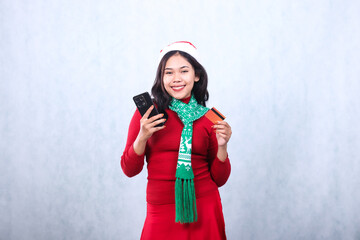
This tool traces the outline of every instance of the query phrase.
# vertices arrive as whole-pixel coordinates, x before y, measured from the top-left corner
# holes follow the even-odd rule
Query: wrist
[[[228,154],[227,153],[227,145],[222,145],[224,146],[218,146],[218,148],[217,157],[220,161],[225,162],[226,159]]]
[[[224,150],[227,151],[227,144],[223,144],[225,145],[218,145],[218,149],[220,150]]]
[[[148,139],[149,138],[142,134],[141,133],[140,131],[138,135],[137,136],[137,137],[135,141],[137,141],[137,142],[142,144],[146,144],[146,143]]]
[[[137,155],[141,155],[144,154],[147,141],[147,139],[143,138],[138,135],[138,136],[135,140],[133,144],[133,148],[135,152]]]

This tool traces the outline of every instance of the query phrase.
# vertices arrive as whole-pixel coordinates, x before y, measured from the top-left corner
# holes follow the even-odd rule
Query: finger
[[[218,125],[226,126],[230,128],[230,125],[225,121],[221,121],[217,122],[217,126]]]
[[[226,130],[231,132],[231,127],[228,125],[213,125],[213,128],[216,130]]]
[[[222,130],[217,130],[216,133],[223,134],[227,136],[230,136],[230,133],[226,131]]]
[[[213,126],[225,126],[230,127],[228,123],[225,121],[219,121]]]
[[[157,125],[166,121],[167,120],[163,118],[158,120],[152,122],[152,123],[149,124],[149,128],[150,126],[151,128],[156,126]]]
[[[154,132],[156,132],[165,128],[167,126],[165,125],[162,126],[153,128],[155,129]]]
[[[222,133],[217,133],[218,135],[219,136],[226,140],[227,141],[231,138],[227,135]]]
[[[149,131],[150,134],[151,132],[151,135],[156,132],[165,128],[166,127],[164,124],[163,126],[155,127],[155,126],[150,128]]]
[[[155,120],[159,120],[158,119],[163,117],[165,115],[162,113],[160,114],[156,114],[158,115],[153,116],[150,118],[149,119],[150,122],[154,122]]]
[[[218,129],[224,129],[227,127],[223,125],[213,125],[213,128]]]
[[[149,116],[154,107],[154,105],[151,105],[148,110],[147,110],[143,116],[143,119],[148,119]]]
[[[222,128],[224,129],[215,129],[215,132],[219,132],[229,135],[233,134],[232,133],[231,129],[227,128]]]

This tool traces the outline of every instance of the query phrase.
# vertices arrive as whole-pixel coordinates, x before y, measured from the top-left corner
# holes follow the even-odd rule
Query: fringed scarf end
[[[196,222],[197,220],[196,199],[195,192],[194,183],[193,179],[183,179],[177,178],[175,184],[175,197],[176,213],[176,217],[175,221],[183,224],[184,223],[189,223]]]

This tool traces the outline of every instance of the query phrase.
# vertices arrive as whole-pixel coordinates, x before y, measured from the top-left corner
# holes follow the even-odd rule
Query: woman
[[[209,95],[207,89],[207,73],[200,63],[196,47],[189,42],[182,41],[170,44],[161,51],[160,61],[152,91],[153,98],[160,114],[148,118],[153,106],[142,117],[137,110],[131,120],[126,146],[121,159],[121,166],[125,174],[129,177],[134,176],[141,172],[146,157],[148,171],[147,198],[147,214],[142,233],[141,239],[166,239],[197,240],[226,239],[224,221],[218,188],[226,182],[230,174],[230,164],[227,152],[227,144],[231,136],[231,128],[227,122],[221,121],[214,124],[204,116],[208,110],[205,105]],[[166,121],[164,126],[157,125]]]

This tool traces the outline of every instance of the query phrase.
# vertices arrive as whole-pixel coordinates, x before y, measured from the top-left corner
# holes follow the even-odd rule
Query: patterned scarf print
[[[196,201],[194,183],[194,176],[191,164],[191,151],[192,145],[193,123],[196,120],[202,117],[209,109],[197,103],[196,98],[192,95],[188,105],[179,100],[173,98],[169,107],[172,110],[177,113],[178,116],[184,125],[181,135],[176,174],[175,190],[176,222],[185,223],[189,223],[197,221]]]

